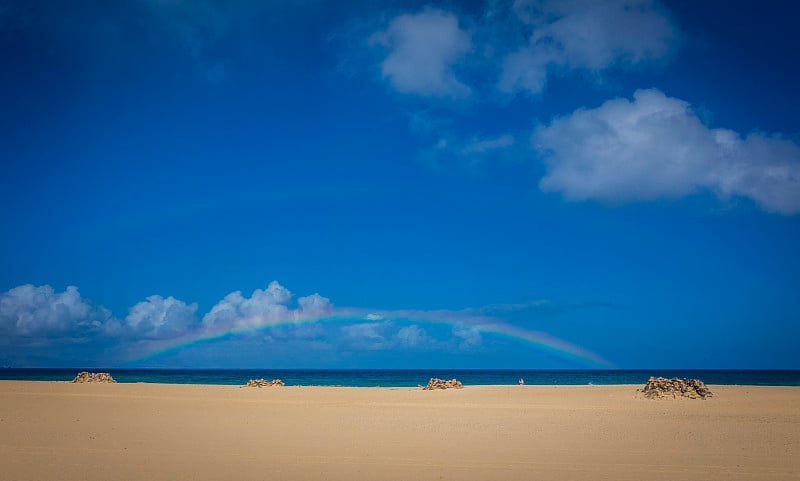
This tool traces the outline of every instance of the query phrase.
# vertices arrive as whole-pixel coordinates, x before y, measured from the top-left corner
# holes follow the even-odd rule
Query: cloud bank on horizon
[[[258,342],[264,350],[278,342],[300,351],[309,340],[319,349],[321,344],[334,351],[439,351],[457,353],[481,348],[484,335],[499,334],[538,346],[588,367],[611,367],[610,363],[597,354],[544,333],[509,323],[493,314],[498,308],[451,310],[383,310],[334,306],[328,299],[316,293],[293,301],[291,292],[274,280],[264,289],[256,289],[249,298],[236,291],[228,294],[200,318],[197,314],[198,305],[185,303],[170,296],[153,295],[134,305],[123,319],[116,317],[108,310],[82,297],[75,286],[70,286],[63,292],[57,292],[50,286],[21,285],[0,294],[0,328],[5,346],[12,351],[28,351],[24,358],[35,365],[56,362],[64,345],[71,346],[71,353],[101,364],[144,363],[155,356],[176,352],[195,345],[238,336],[266,333]],[[537,302],[506,307],[505,311],[519,311],[547,303]],[[323,329],[327,322],[333,329]],[[30,357],[33,351],[40,357]]]

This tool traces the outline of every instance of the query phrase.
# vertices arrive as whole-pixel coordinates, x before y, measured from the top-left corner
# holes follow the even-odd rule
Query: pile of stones
[[[116,383],[117,381],[108,373],[101,372],[97,373],[93,372],[88,372],[84,371],[79,373],[72,382],[75,383]]]
[[[647,383],[641,391],[647,399],[659,399],[684,397],[692,399],[705,399],[712,396],[712,394],[703,381],[696,379],[685,379],[675,378],[669,379],[661,377],[650,377]]]
[[[425,390],[446,389],[452,388],[459,389],[463,388],[463,384],[456,379],[446,380],[435,378],[431,378],[426,386],[421,389]]]
[[[246,383],[244,387],[265,387],[280,386],[284,386],[285,384],[281,379],[277,379],[270,381],[261,378],[259,379],[251,379]]]

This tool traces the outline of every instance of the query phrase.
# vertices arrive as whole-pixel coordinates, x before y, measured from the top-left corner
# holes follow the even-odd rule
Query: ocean
[[[79,371],[109,372],[118,382],[125,383],[143,382],[152,383],[241,385],[254,378],[281,379],[288,385],[305,385],[371,387],[414,387],[427,384],[429,378],[458,379],[466,385],[515,385],[521,377],[526,384],[540,385],[639,384],[644,385],[650,376],[690,378],[700,379],[709,384],[795,386],[800,386],[800,370],[678,370],[658,369],[636,370],[539,370],[517,369],[495,370],[463,369],[364,369],[358,370],[280,369],[194,370],[87,368],[2,368],[0,372],[1,380],[71,381]]]

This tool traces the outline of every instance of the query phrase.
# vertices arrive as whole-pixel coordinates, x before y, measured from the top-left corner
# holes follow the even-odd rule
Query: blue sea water
[[[448,379],[457,378],[466,385],[515,385],[522,377],[526,384],[542,385],[629,384],[644,384],[651,375],[656,376],[700,379],[709,384],[800,386],[800,370],[667,370],[659,369],[637,370],[495,370],[433,369],[397,370],[314,370],[296,369],[198,370],[133,369],[20,368],[0,368],[0,380],[71,381],[79,371],[109,372],[118,382],[127,383],[141,382],[152,383],[241,385],[254,378],[281,379],[288,385],[296,385],[410,387],[425,385],[431,377]]]

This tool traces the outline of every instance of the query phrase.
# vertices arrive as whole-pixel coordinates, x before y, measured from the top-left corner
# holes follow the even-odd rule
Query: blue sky
[[[60,2],[0,1],[0,225],[0,364],[18,366],[293,367],[618,368],[800,368],[796,347],[800,329],[800,48],[794,2],[517,1],[455,2],[244,2],[157,0]]]

